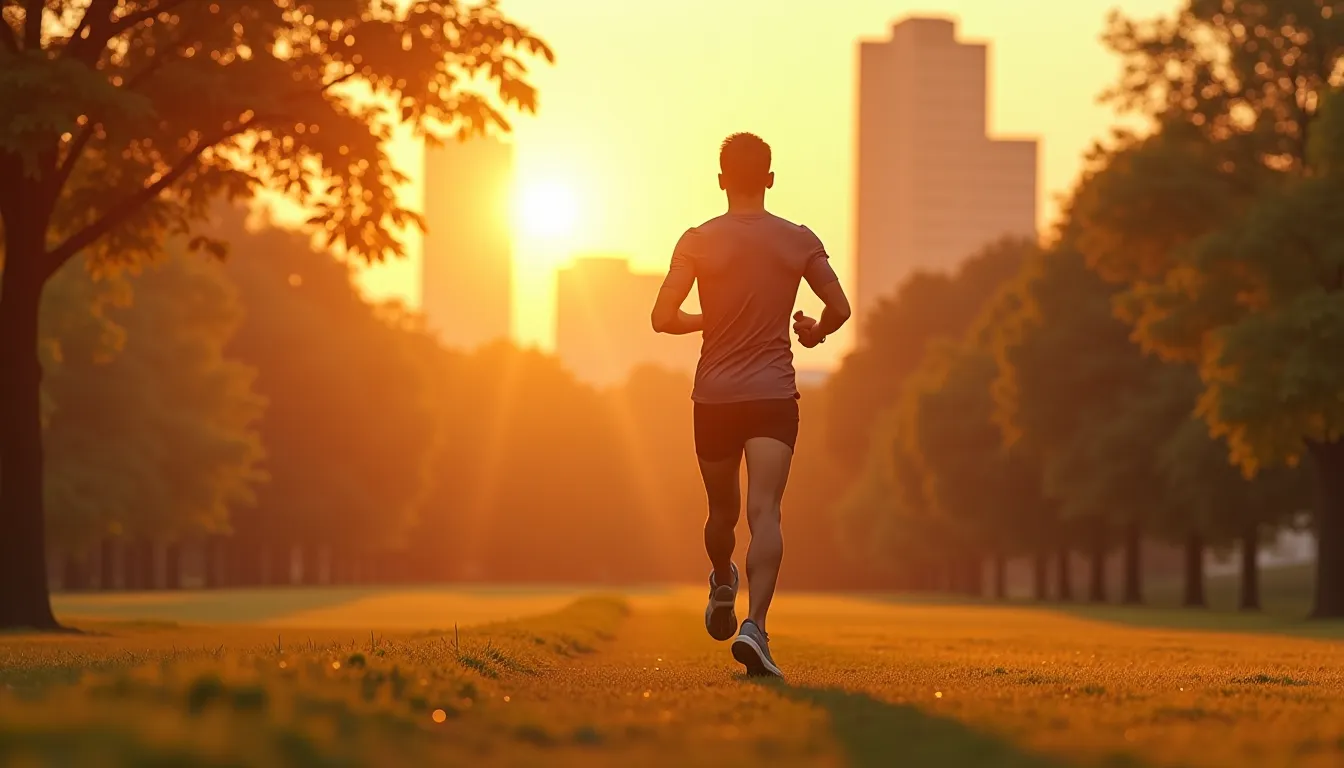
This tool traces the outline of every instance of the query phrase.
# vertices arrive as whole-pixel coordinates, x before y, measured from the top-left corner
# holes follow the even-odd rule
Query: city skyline
[[[768,204],[780,215],[809,224],[827,244],[840,279],[853,286],[853,166],[859,41],[887,35],[893,23],[911,14],[956,18],[963,40],[989,42],[989,134],[1041,137],[1038,226],[1045,230],[1058,212],[1055,198],[1070,188],[1092,143],[1107,137],[1122,120],[1096,98],[1119,75],[1120,63],[1099,41],[1111,3],[1063,3],[1029,0],[1009,6],[968,0],[927,2],[839,0],[806,26],[779,17],[766,0],[746,0],[726,6],[706,0],[692,0],[674,9],[644,9],[606,0],[561,7],[534,0],[505,0],[506,9],[523,17],[557,49],[557,64],[534,72],[541,106],[537,115],[510,115],[520,184],[554,183],[571,189],[577,211],[574,230],[560,238],[529,235],[516,240],[514,335],[521,344],[552,348],[554,270],[580,252],[626,252],[640,271],[662,271],[681,232],[722,212],[722,195],[715,185],[715,149],[724,136],[736,130],[755,130],[774,146],[779,180]],[[407,239],[409,257],[365,270],[361,282],[370,297],[415,302],[420,240],[413,232]],[[850,348],[852,332],[814,350],[799,350],[799,366],[829,369]],[[408,132],[399,132],[395,158],[417,186],[421,150]],[[1125,6],[1137,18],[1172,12],[1175,0],[1135,0]],[[652,39],[621,36],[617,30],[652,26],[665,32]],[[802,292],[799,308],[819,310],[806,290]],[[669,109],[675,107],[676,130],[667,132]],[[671,39],[693,42],[671,49]],[[1051,46],[1040,46],[1042,34],[1051,37]],[[717,19],[707,30],[703,19]]]
[[[861,335],[864,317],[916,270],[949,271],[982,247],[1005,236],[1037,237],[1037,139],[1003,139],[988,134],[988,43],[961,41],[954,19],[908,17],[894,25],[886,38],[860,41],[859,89],[855,162],[854,287],[856,317]]]

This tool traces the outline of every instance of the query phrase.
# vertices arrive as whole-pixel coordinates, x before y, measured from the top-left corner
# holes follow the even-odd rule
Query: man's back
[[[811,230],[763,211],[749,213],[729,212],[684,233],[673,255],[672,272],[683,278],[688,270],[697,282],[704,321],[702,350],[692,399],[702,403],[725,403],[792,398],[797,396],[788,326],[800,283],[805,278],[814,289],[836,278],[821,242]]]

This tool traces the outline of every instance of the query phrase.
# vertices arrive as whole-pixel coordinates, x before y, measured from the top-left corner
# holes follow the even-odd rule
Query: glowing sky
[[[743,129],[757,132],[773,145],[778,182],[768,202],[776,213],[811,226],[827,244],[843,281],[852,275],[851,228],[856,41],[886,37],[890,24],[909,14],[956,17],[962,40],[990,42],[990,134],[1040,138],[1040,224],[1045,227],[1056,214],[1055,200],[1075,179],[1083,152],[1117,121],[1095,98],[1118,75],[1119,64],[1098,41],[1113,0],[830,0],[823,4],[786,0],[683,0],[674,4],[626,0],[502,0],[503,9],[544,37],[557,50],[557,65],[534,72],[541,95],[540,114],[516,119],[518,176],[521,184],[570,190],[573,228],[564,238],[558,226],[538,226],[520,234],[515,250],[515,336],[523,343],[551,346],[554,266],[580,252],[597,251],[629,255],[638,270],[664,270],[673,244],[684,229],[720,213],[724,202],[715,182],[717,145],[726,134]],[[419,238],[411,238],[411,259],[366,270],[361,282],[372,297],[413,299],[418,293]],[[848,338],[799,354],[800,366],[829,366],[848,345]],[[1178,0],[1124,0],[1127,13],[1145,18],[1176,9]],[[419,176],[419,149],[403,141],[395,150],[410,175]],[[817,306],[805,288],[799,305],[810,310]],[[418,178],[407,199],[418,199]]]

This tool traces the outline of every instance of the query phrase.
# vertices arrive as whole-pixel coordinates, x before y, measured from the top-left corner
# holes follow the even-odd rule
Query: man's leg
[[[714,460],[699,459],[700,469],[705,486],[709,512],[704,529],[704,538],[706,550],[714,570],[715,583],[722,585],[733,585],[731,562],[735,547],[735,529],[740,516],[741,502],[740,477],[741,454],[726,459]]]
[[[751,539],[747,557],[747,575],[749,583],[749,619],[764,632],[766,626],[766,616],[775,590],[783,553],[781,522],[781,503],[790,469],[793,450],[788,444],[770,437],[758,437],[747,440],[745,449],[748,475],[747,513]]]
[[[714,569],[710,578],[710,593],[705,615],[706,629],[712,638],[722,641],[732,638],[738,627],[735,607],[739,581],[732,560],[735,547],[735,527],[740,514],[740,489],[738,481],[742,450],[738,448],[728,459],[700,459],[700,466],[706,489],[709,511],[704,530],[706,550]]]

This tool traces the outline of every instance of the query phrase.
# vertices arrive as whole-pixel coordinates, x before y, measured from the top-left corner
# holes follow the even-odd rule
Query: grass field
[[[1295,632],[1344,635],[1339,626],[1314,627],[1289,619],[1147,610],[998,607],[829,595],[782,595],[771,621],[773,646],[789,677],[784,683],[745,680],[726,650],[703,633],[700,590],[646,589],[610,598],[580,590],[332,590],[65,598],[58,604],[63,615],[89,632],[82,636],[0,636],[0,765],[242,766],[623,765],[1072,766],[1344,766],[1344,642],[1286,635]]]

